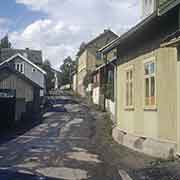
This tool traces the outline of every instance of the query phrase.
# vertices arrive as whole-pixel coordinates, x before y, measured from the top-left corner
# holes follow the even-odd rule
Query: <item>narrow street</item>
[[[107,178],[107,171],[103,168],[106,166],[101,158],[100,151],[97,155],[96,144],[92,142],[92,138],[95,133],[93,122],[94,122],[93,115],[85,104],[77,102],[68,96],[62,96],[55,99],[53,107],[50,111],[44,114],[43,122],[21,135],[0,145],[0,179],[4,180],[19,180],[24,179],[28,180],[30,179],[51,180],[55,179],[64,180],[78,180],[82,179],[105,180],[117,179],[118,173],[114,171],[112,176],[108,174]]]

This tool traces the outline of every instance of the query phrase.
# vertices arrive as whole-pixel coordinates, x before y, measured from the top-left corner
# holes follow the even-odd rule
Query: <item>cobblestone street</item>
[[[69,97],[62,96],[54,100],[53,108],[43,116],[43,123],[31,129],[24,134],[11,140],[1,144],[0,149],[0,179],[11,179],[15,180],[26,179],[49,179],[47,180],[56,179],[72,180],[89,179],[106,179],[106,172],[103,171],[104,163],[95,151],[96,146],[92,143],[91,139],[94,133],[93,122],[94,120],[92,115],[85,104],[79,104]]]

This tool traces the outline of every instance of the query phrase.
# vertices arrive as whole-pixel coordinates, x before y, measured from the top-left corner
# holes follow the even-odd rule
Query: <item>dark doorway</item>
[[[15,108],[16,104],[16,91],[14,90],[4,89],[0,89],[0,128],[7,128],[12,127],[15,121],[15,112],[16,106]]]

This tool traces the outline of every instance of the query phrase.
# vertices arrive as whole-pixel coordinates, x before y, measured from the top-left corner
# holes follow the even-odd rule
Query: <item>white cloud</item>
[[[1,38],[6,34],[8,33],[8,29],[9,21],[8,19],[0,17],[0,38]]]
[[[55,67],[68,55],[74,55],[78,47],[82,41],[88,41],[99,33],[100,33],[105,29],[109,28],[119,34],[127,30],[139,20],[140,14],[140,9],[139,0],[38,0],[16,0],[17,3],[23,4],[33,11],[41,11],[47,14],[48,18],[42,20],[38,20],[28,26],[20,32],[13,32],[10,37],[16,47],[20,47],[22,48],[26,47],[42,49],[45,56],[45,58],[49,58],[54,66]]]

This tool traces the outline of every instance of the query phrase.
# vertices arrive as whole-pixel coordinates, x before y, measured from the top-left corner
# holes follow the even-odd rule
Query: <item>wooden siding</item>
[[[157,49],[151,52],[142,55],[126,63],[119,65],[117,69],[117,123],[119,128],[129,133],[150,138],[158,139],[163,140],[175,142],[177,141],[177,78],[177,55],[176,48],[164,48],[160,49]],[[144,107],[144,60],[152,57],[155,57],[156,61],[156,79],[157,85],[156,89],[157,93],[157,109],[151,110],[145,110]],[[134,84],[134,109],[130,111],[125,109],[125,92],[126,94],[125,85],[125,69],[129,67],[129,66],[133,66],[134,72],[133,80]]]
[[[0,82],[0,88],[3,89],[12,89],[16,90],[16,98],[24,98],[26,102],[31,102],[33,101],[34,91],[33,87],[30,85],[25,81],[19,78],[15,75],[10,75],[9,77],[5,79]]]

